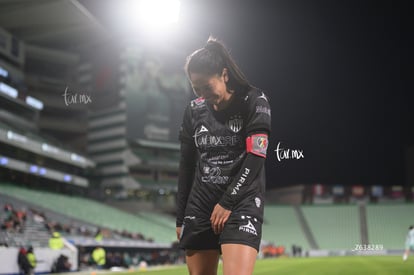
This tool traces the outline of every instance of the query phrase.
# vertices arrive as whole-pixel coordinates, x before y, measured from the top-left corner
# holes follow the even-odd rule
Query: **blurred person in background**
[[[199,97],[192,101],[186,108],[180,133],[181,151],[178,186],[176,232],[180,247],[186,251],[186,261],[190,274],[217,274],[220,252],[223,260],[223,274],[252,275],[261,240],[264,204],[265,173],[264,168],[271,125],[271,114],[267,96],[260,90],[251,86],[222,43],[210,37],[207,44],[194,52],[187,58],[186,71],[194,92]]]
[[[29,274],[32,275],[34,274],[34,271],[37,265],[37,260],[32,246],[29,246],[28,250],[27,248],[27,252],[26,256],[30,266],[29,269]]]
[[[24,247],[20,247],[18,254],[17,262],[19,267],[20,273],[20,274],[27,275],[29,274],[31,266],[27,257],[27,252],[25,248]]]
[[[408,257],[410,251],[414,251],[414,227],[412,224],[409,228],[409,230],[406,237],[405,247],[405,251],[403,255],[403,261],[406,261]]]
[[[101,247],[99,246],[95,248],[92,253],[92,258],[98,269],[104,269],[106,265],[106,253],[104,249]]]
[[[51,238],[49,240],[49,248],[53,249],[54,250],[59,250],[63,248],[65,244],[64,245],[64,241],[59,232],[55,231],[52,234]]]

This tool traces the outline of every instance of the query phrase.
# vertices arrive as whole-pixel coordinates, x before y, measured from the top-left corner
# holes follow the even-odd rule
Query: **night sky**
[[[175,49],[183,64],[185,56],[203,45],[210,34],[222,40],[253,85],[265,90],[271,99],[272,113],[272,131],[267,164],[268,186],[273,187],[300,184],[324,183],[331,184],[405,184],[405,172],[404,147],[414,144],[413,125],[414,113],[410,107],[414,101],[407,84],[411,74],[407,68],[412,64],[412,31],[408,31],[410,22],[407,3],[395,1],[309,1],[302,0],[266,1],[243,0],[237,1],[187,1],[182,2],[181,30],[169,38],[168,47]],[[302,150],[304,158],[278,161],[274,151],[279,141],[282,148]]]
[[[412,112],[407,101],[413,97],[403,93],[402,70],[407,37],[402,14],[403,5],[393,1],[216,1],[192,9],[194,24],[190,28],[205,40],[210,32],[223,41],[231,51],[233,56],[254,85],[265,90],[271,98],[272,114],[272,130],[267,167],[269,187],[306,183],[351,184],[404,184],[404,146],[414,143],[412,132]],[[278,161],[274,150],[280,141],[282,148],[302,150],[304,158]]]

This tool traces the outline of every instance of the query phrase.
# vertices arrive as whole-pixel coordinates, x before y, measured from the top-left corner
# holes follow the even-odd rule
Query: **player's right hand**
[[[177,240],[180,240],[181,233],[182,227],[176,227],[176,230]]]

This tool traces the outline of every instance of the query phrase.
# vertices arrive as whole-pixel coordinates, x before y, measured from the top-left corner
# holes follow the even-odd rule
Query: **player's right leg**
[[[219,250],[186,250],[186,260],[188,269],[190,275],[216,275],[217,273],[219,258],[220,255]]]
[[[406,249],[403,255],[403,261],[406,261],[408,257],[409,253],[409,249]]]

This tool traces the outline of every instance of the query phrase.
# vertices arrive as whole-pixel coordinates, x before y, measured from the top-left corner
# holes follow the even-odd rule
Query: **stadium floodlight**
[[[139,16],[142,20],[148,24],[161,25],[175,23],[178,21],[180,8],[180,1],[176,0],[140,0],[139,3]]]
[[[139,28],[147,31],[151,31],[164,28],[172,25],[178,22],[181,3],[179,0],[132,0],[128,1],[123,1],[117,2],[122,14],[122,19],[126,28],[131,28],[135,29]]]
[[[28,105],[33,107],[34,108],[38,110],[42,110],[44,106],[43,102],[33,97],[29,96],[27,96],[25,100]]]
[[[1,157],[0,160],[0,165],[6,166],[7,165],[9,161],[7,157]]]
[[[72,180],[72,176],[67,174],[66,173],[63,177],[63,180],[66,182],[70,182]]]
[[[2,77],[7,78],[9,74],[8,71],[0,66],[0,76],[4,76]]]
[[[7,83],[0,82],[0,92],[13,98],[17,98],[18,96],[18,90],[6,84]]]
[[[39,168],[37,168],[39,167],[35,165],[31,165],[29,169],[31,173],[37,173]]]

